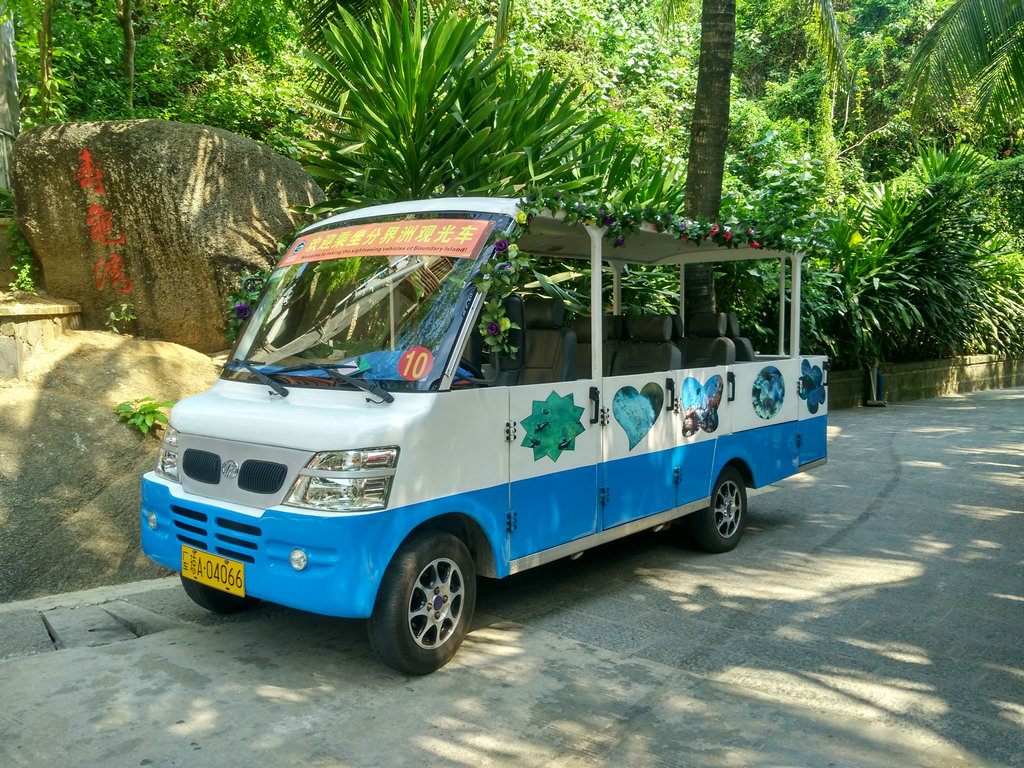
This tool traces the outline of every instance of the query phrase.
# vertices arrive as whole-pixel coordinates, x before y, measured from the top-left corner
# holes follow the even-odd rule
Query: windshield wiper
[[[283,385],[273,379],[267,374],[255,367],[258,365],[266,365],[263,363],[236,358],[226,362],[225,367],[232,365],[239,365],[245,368],[249,371],[262,383],[266,384],[275,393],[282,397],[287,397],[289,392]]]
[[[272,372],[274,375],[297,372],[310,369],[324,371],[332,378],[381,398],[380,402],[394,402],[394,396],[382,387],[369,381],[365,381],[357,377],[363,374],[366,370],[360,370],[351,375],[341,373],[336,369],[346,367],[351,367],[351,363],[344,363],[322,364],[312,362],[280,369]],[[368,402],[374,402],[368,398]]]

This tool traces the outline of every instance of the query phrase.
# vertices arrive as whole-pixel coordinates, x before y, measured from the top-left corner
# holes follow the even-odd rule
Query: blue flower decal
[[[808,409],[811,414],[817,413],[818,407],[826,402],[826,390],[822,383],[823,373],[821,367],[811,365],[809,361],[805,359],[802,363],[799,392],[800,398],[806,401]]]

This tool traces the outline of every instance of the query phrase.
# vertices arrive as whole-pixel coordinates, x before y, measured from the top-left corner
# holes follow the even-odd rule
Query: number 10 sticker
[[[426,347],[414,347],[405,352],[401,357],[398,364],[398,373],[405,380],[415,381],[423,379],[432,369],[434,362],[432,354]]]

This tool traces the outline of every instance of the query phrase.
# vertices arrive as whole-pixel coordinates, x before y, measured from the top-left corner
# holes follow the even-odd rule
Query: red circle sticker
[[[405,380],[415,381],[423,379],[432,369],[434,361],[431,351],[424,347],[414,347],[405,352],[401,357],[398,364],[398,373]]]

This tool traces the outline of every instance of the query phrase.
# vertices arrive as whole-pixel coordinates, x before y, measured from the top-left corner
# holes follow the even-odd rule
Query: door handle
[[[675,393],[675,384],[673,378],[666,378],[666,390],[668,394],[665,411],[674,411],[676,398]]]
[[[727,372],[727,379],[730,390],[730,393],[728,397],[728,402],[733,402],[735,398],[736,380],[734,372]]]
[[[591,386],[589,390],[589,397],[593,404],[593,411],[589,423],[594,424],[598,423],[599,419],[600,399],[600,392],[599,388],[595,386]]]

